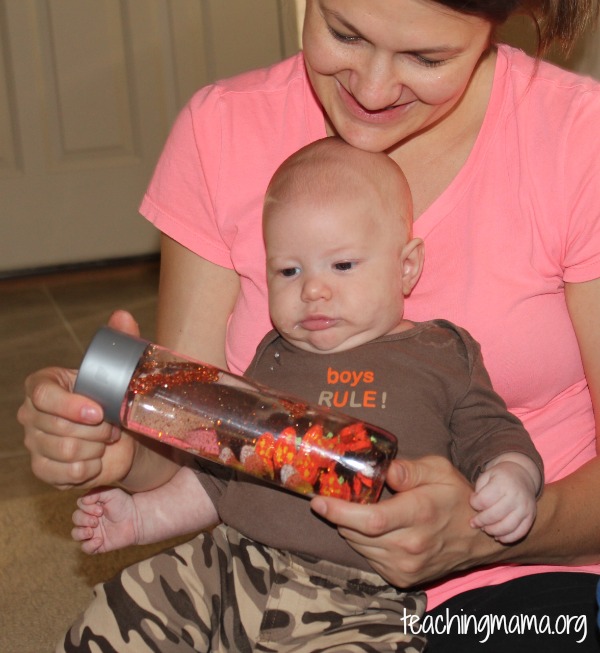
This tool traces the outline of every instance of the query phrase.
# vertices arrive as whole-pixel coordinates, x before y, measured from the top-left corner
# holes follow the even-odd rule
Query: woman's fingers
[[[58,367],[50,367],[33,373],[25,381],[25,399],[18,412],[18,418],[24,429],[24,442],[31,455],[33,473],[42,480],[60,488],[66,488],[119,481],[129,472],[133,461],[134,448],[129,437],[121,437],[121,430],[103,421],[103,411],[99,405],[86,397],[73,393],[77,371]],[[111,327],[133,335],[139,335],[139,328],[133,317],[125,311],[117,311],[108,319]]]
[[[396,493],[373,505],[360,505],[323,497],[315,497],[311,503],[315,512],[337,525],[340,533],[356,551],[369,560],[372,567],[391,583],[405,588],[438,578],[454,570],[466,568],[480,555],[489,553],[488,537],[469,525],[474,513],[468,502],[473,488],[448,460],[432,456],[414,461],[393,461],[388,474],[387,483]]]

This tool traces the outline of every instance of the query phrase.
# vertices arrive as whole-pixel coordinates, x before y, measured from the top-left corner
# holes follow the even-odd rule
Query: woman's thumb
[[[439,456],[426,456],[422,458],[414,460],[397,459],[392,462],[388,470],[386,481],[389,487],[396,492],[400,492],[407,491],[422,485],[437,483],[444,483],[448,481],[449,475],[455,475],[451,462]]]
[[[136,336],[140,335],[139,325],[130,313],[124,310],[117,310],[113,312],[108,321],[108,326],[116,330],[121,331],[130,335]]]

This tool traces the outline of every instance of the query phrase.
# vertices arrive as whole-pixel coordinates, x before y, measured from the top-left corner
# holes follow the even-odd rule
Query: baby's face
[[[398,329],[402,321],[404,303],[401,252],[406,240],[399,229],[385,229],[386,222],[377,218],[377,212],[384,210],[382,204],[366,194],[348,193],[322,203],[312,198],[302,201],[272,203],[265,218],[265,240],[267,252],[267,273],[271,319],[278,331],[289,341],[304,350],[315,352],[334,352],[352,348]]]

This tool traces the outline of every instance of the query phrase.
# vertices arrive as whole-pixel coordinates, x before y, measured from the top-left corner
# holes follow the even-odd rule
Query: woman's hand
[[[125,478],[131,469],[137,444],[132,437],[103,421],[103,414],[100,406],[87,398],[72,393],[77,371],[54,367],[38,371],[30,375],[25,382],[26,399],[18,411],[18,418],[25,430],[25,444],[31,455],[33,473],[42,480],[62,489],[74,487],[87,487],[117,482]],[[109,326],[133,335],[139,335],[139,330],[132,316],[124,311],[117,311],[109,321]]]
[[[355,550],[366,558],[372,567],[390,583],[400,587],[411,587],[446,576],[450,573],[490,561],[501,545],[469,524],[475,513],[468,503],[473,490],[466,479],[445,458],[430,456],[414,461],[394,460],[388,472],[387,484],[396,494],[373,505],[359,505],[332,498],[315,497],[310,504],[315,512],[338,526],[339,532]]]

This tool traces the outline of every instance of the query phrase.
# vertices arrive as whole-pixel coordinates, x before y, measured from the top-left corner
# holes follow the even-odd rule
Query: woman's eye
[[[417,53],[413,53],[413,56],[417,62],[427,67],[435,67],[443,64],[446,60],[433,60],[426,57]]]
[[[339,262],[334,264],[334,269],[340,271],[347,271],[352,269],[356,266],[356,262],[352,261],[342,261],[344,262]]]
[[[280,272],[283,277],[292,277],[298,275],[300,271],[301,270],[297,267],[292,267],[288,268],[283,268]]]
[[[355,35],[343,34],[332,28],[332,27],[328,26],[328,29],[331,35],[337,40],[343,43],[352,43],[360,41],[360,37]]]

